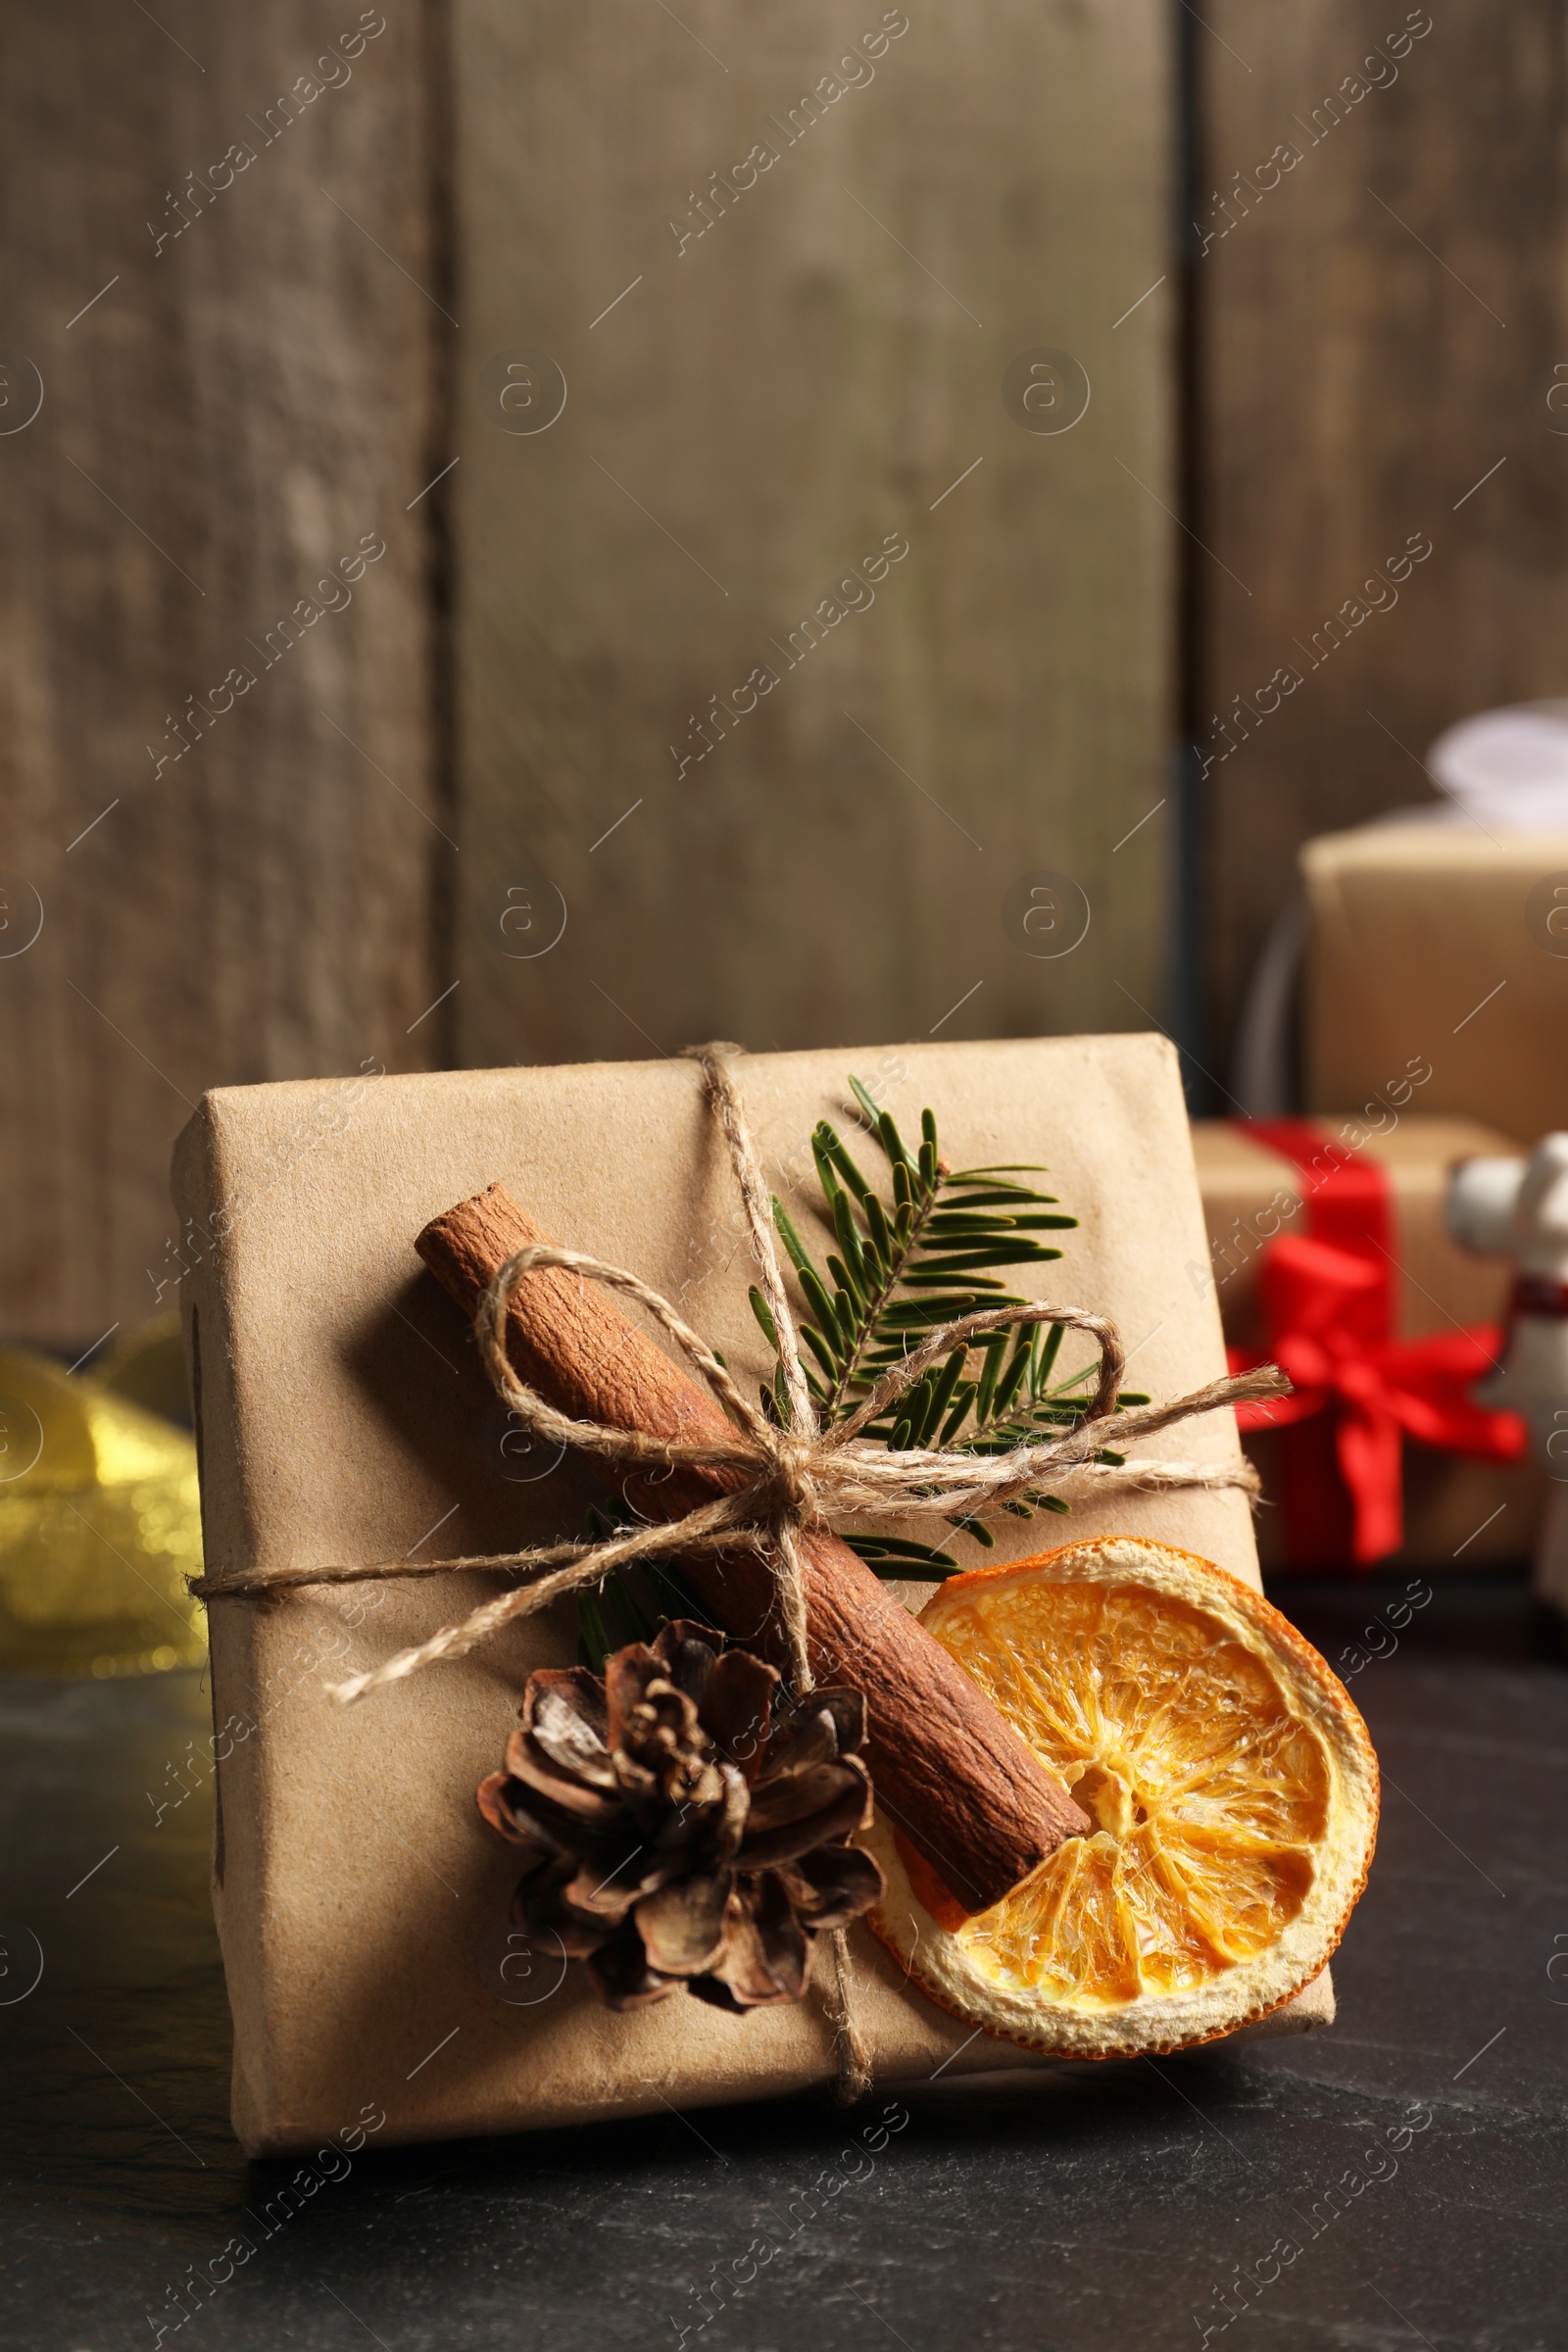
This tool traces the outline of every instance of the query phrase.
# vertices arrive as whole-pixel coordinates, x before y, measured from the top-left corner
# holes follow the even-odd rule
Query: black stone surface
[[[228,2020],[206,1894],[208,1817],[200,1794],[155,1824],[153,1800],[208,1718],[195,1675],[94,1687],[0,1683],[0,1918],[6,1923],[0,1987],[0,2342],[31,2352],[102,2352],[162,2342],[188,2352],[571,2352],[596,2346],[724,2352],[1015,2346],[1034,2352],[1166,2352],[1166,2347],[1555,2352],[1568,2343],[1568,1677],[1534,1626],[1520,1582],[1451,1579],[1353,1683],[1386,1768],[1384,1826],[1372,1881],[1336,1963],[1341,2021],[1331,2034],[1159,2062],[1055,2069],[1046,2080],[897,2089],[849,2117],[808,2100],[353,2158],[295,2212],[278,2198],[295,2166],[247,2164],[226,2129]],[[1295,1586],[1278,1596],[1334,1663],[1406,1588],[1404,1579]],[[255,2247],[229,2279],[222,2251],[240,2231]]]

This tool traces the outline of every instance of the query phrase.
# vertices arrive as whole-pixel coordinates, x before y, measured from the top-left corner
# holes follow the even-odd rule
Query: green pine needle
[[[876,1536],[852,1535],[843,1539],[881,1579],[919,1578],[939,1581],[958,1571],[959,1562],[950,1553],[910,1542]]]
[[[595,1674],[603,1674],[606,1659],[614,1645],[608,1636],[595,1595],[586,1590],[578,1593],[580,1656]]]
[[[775,1221],[811,1318],[801,1325],[805,1368],[818,1413],[826,1424],[845,1419],[878,1379],[899,1365],[926,1334],[976,1309],[1023,1304],[999,1277],[1002,1269],[1055,1261],[1062,1251],[1041,1237],[1074,1229],[1078,1221],[1029,1180],[1047,1171],[1032,1164],[1008,1163],[951,1170],[942,1163],[936,1114],[923,1109],[914,1148],[853,1074],[849,1083],[867,1132],[886,1161],[891,1197],[881,1197],[829,1120],[820,1121],[809,1142],[833,1247],[816,1262],[779,1200],[773,1202]],[[954,1350],[869,1431],[892,1447],[993,1454],[1077,1427],[1088,1410],[1097,1361],[1053,1386],[1065,1328],[1039,1324],[1012,1339],[1004,1333]],[[879,1574],[951,1574],[951,1555],[878,1537],[846,1538]],[[1068,1508],[1058,1497],[1033,1494],[1007,1506],[1016,1516]],[[957,1533],[989,1548],[995,1540],[979,1519],[953,1521]],[[765,1306],[754,1293],[753,1309],[777,1351]],[[784,1392],[780,1364],[772,1390],[781,1419]]]

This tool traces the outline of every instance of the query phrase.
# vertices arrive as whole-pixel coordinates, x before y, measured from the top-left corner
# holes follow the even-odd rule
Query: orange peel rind
[[[916,1984],[944,2009],[997,2036],[1062,2057],[1112,2058],[1186,2048],[1253,2024],[1294,1997],[1321,1972],[1341,1938],[1371,1863],[1380,1802],[1377,1762],[1360,1714],[1322,1658],[1257,1592],[1199,1556],[1138,1538],[1112,1536],[950,1579],[922,1611],[922,1621],[1097,1822],[1092,1836],[1071,1838],[991,1910],[968,1918],[934,1873],[880,1815],[862,1838],[884,1868],[888,1890],[868,1921]]]

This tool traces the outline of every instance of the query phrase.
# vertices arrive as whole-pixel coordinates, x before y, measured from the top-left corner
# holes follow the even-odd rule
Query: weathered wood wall
[[[1194,522],[1209,554],[1195,563],[1201,613],[1197,720],[1206,750],[1213,1056],[1224,1055],[1249,969],[1266,925],[1294,885],[1296,848],[1302,838],[1433,794],[1418,762],[1439,729],[1463,714],[1503,701],[1562,693],[1568,681],[1568,327],[1567,23],[1546,0],[1413,8],[1355,0],[1217,0],[1196,37],[1200,71],[1199,233],[1211,239],[1194,266],[1200,332],[1200,488]],[[1412,542],[1432,552],[1402,573],[1398,559]]]
[[[327,11],[294,0],[220,10],[163,0],[155,14],[99,0],[70,10],[20,0],[6,14],[0,93],[5,369],[0,410],[0,1321],[9,1332],[78,1341],[147,1314],[175,1265],[168,1192],[169,1143],[205,1085],[441,1058],[443,1013],[405,1033],[442,987],[438,887],[451,863],[432,730],[431,502],[405,509],[447,457],[434,401],[450,302],[438,283],[431,164],[442,67],[421,8]]]
[[[0,1319],[9,1330],[76,1338],[141,1314],[170,1271],[166,1146],[204,1084],[307,1071],[641,1051],[721,1031],[760,1045],[1139,1023],[1161,1012],[1169,809],[1162,754],[1171,723],[1170,20],[1161,0],[988,0],[963,16],[709,1],[678,12],[471,0],[324,24],[291,0],[247,13],[23,3],[4,24],[5,371],[0,380]],[[1544,5],[1377,13],[1360,0],[1218,0],[1195,34],[1200,71],[1195,705],[1206,750],[1207,932],[1217,1064],[1251,958],[1305,835],[1426,792],[1418,753],[1462,710],[1564,687],[1562,319],[1564,26]],[[1002,398],[1007,364],[1046,346],[1075,354],[1094,389],[1070,432],[1026,432]],[[1026,894],[1050,870],[1086,894],[1090,931],[1069,956],[1041,956],[1082,914]],[[542,432],[549,373],[504,375],[529,350],[564,370],[566,409]],[[388,551],[339,593],[318,584],[368,538]],[[449,726],[439,662],[450,593],[457,665]],[[268,640],[297,611],[308,624],[283,654]],[[1390,577],[1409,540],[1433,552]]]
[[[1170,65],[1163,0],[981,0],[964,11],[694,0],[676,15],[568,1],[456,0],[458,232],[463,351],[457,488],[460,1051],[468,1061],[636,1054],[719,1033],[761,1047],[1140,1025],[1161,1006],[1166,810],[1117,847],[1163,798],[1171,722]],[[1004,370],[1040,346],[1070,352],[1092,382],[1089,412],[1064,433],[1026,430],[1003,405]],[[1089,901],[1089,936],[1059,958],[1034,953],[1077,931],[1082,908],[1027,895],[1042,869],[1065,874]]]

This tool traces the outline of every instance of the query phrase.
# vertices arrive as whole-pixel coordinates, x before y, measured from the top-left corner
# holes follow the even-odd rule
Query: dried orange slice
[[[956,1577],[940,1588],[921,1620],[1100,1825],[1092,1835],[1071,1838],[991,1910],[967,1918],[931,1868],[879,1817],[865,1837],[889,1883],[869,1921],[914,1980],[940,2006],[996,2035],[1063,2056],[1112,2057],[1190,2046],[1250,2024],[1286,2002],[1319,1974],[1338,1943],[1370,1866],[1378,1815],[1378,1770],[1366,1729],[1346,1690],[1312,1647],[1256,1592],[1196,1555],[1138,1539],[1111,1537]]]

